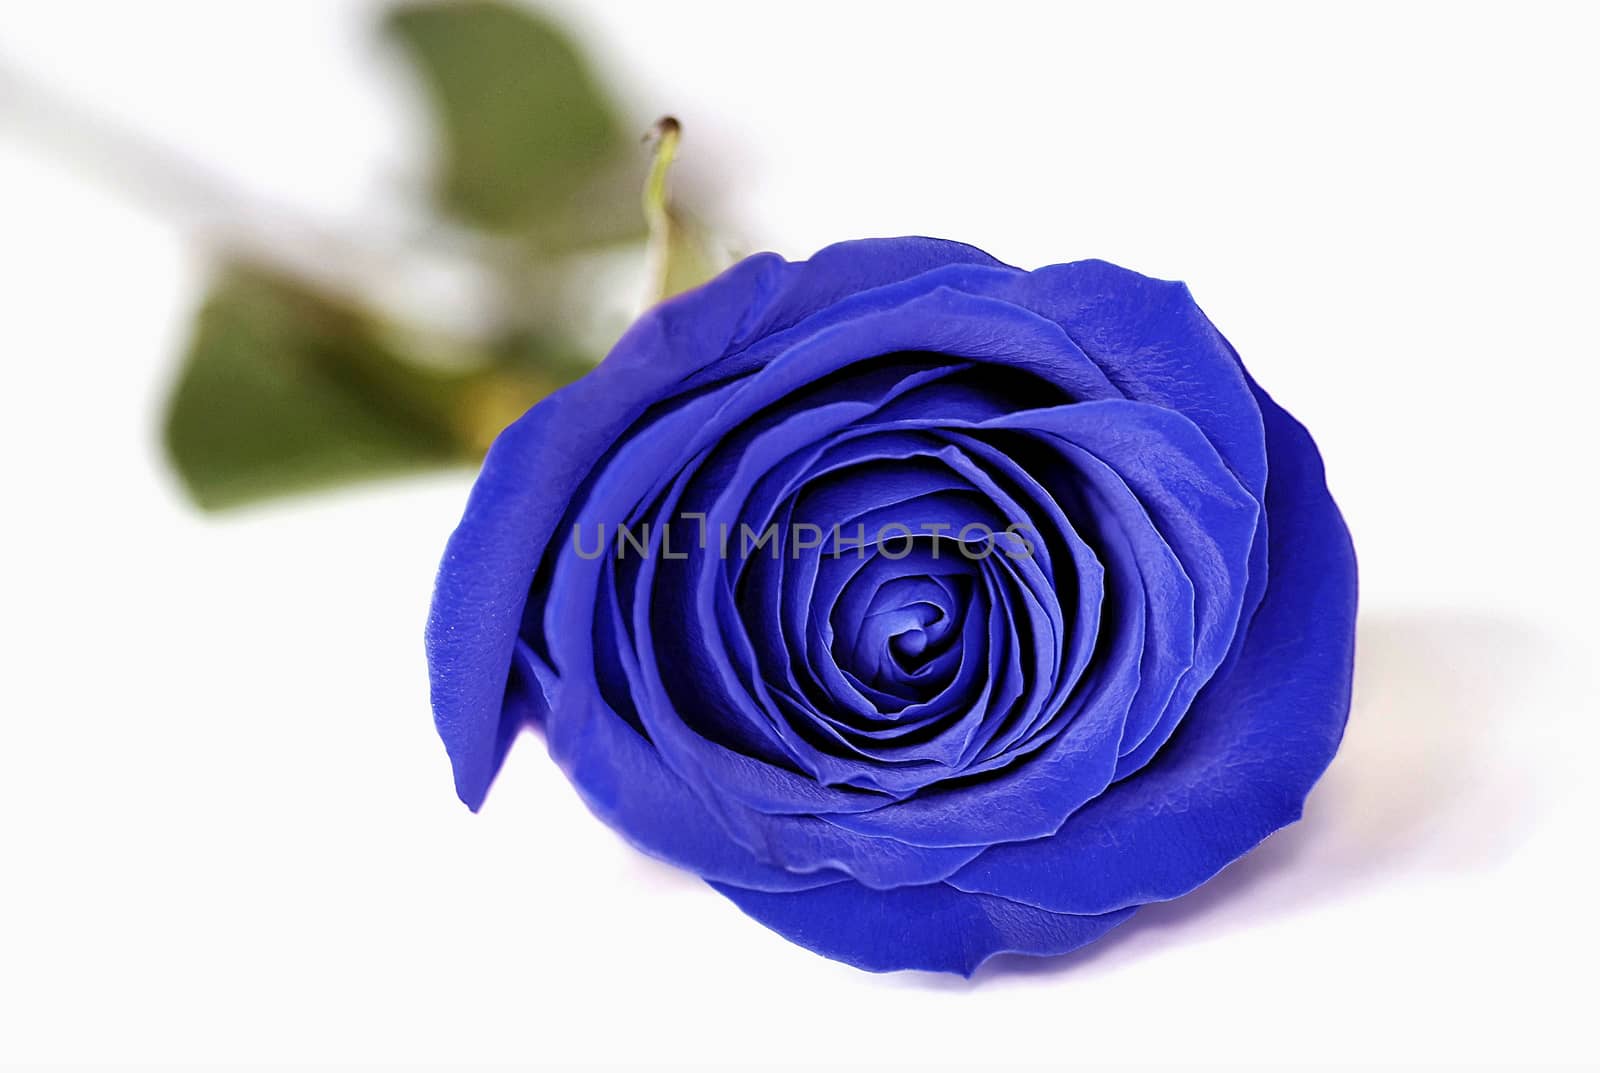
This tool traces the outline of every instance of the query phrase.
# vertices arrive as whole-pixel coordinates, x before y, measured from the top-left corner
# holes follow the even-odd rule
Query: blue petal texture
[[[433,707],[462,801],[476,810],[519,731],[540,728],[555,759],[594,813],[639,849],[702,876],[747,914],[803,947],[870,971],[921,969],[969,974],[995,953],[1059,954],[1096,939],[1146,904],[1183,895],[1295,818],[1338,746],[1349,706],[1356,596],[1356,559],[1309,434],[1259,388],[1183,287],[1092,260],[1022,272],[960,243],[910,238],[840,243],[801,263],[761,254],[644,315],[591,374],[535,406],[496,440],[442,561],[427,632]]]

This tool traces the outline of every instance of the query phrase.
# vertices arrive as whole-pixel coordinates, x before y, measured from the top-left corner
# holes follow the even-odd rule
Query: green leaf
[[[169,453],[196,502],[209,509],[351,480],[441,465],[471,457],[449,415],[462,392],[458,379],[409,366],[389,349],[376,325],[360,310],[269,270],[235,265],[221,276],[202,306],[167,416],[165,438]]]
[[[405,4],[389,14],[388,27],[405,49],[427,86],[445,151],[438,193],[445,210],[473,225],[490,230],[523,232],[549,245],[575,245],[591,239],[608,241],[641,233],[631,201],[639,181],[611,105],[573,43],[551,22],[520,6],[486,0]]]

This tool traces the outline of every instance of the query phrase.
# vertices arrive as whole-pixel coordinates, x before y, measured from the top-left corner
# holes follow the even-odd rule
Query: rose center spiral
[[[889,699],[888,707],[928,700],[950,683],[960,658],[959,644],[971,588],[971,578],[953,574],[894,577],[877,584],[862,603],[851,585],[834,611],[832,652],[840,669]]]

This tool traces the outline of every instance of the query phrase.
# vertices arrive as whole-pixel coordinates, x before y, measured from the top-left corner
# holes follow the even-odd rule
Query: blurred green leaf
[[[490,1],[436,2],[404,4],[390,13],[387,26],[402,44],[426,84],[445,149],[438,196],[447,211],[476,226],[496,231],[521,232],[548,246],[570,246],[638,235],[643,230],[634,208],[639,170],[610,104],[572,41],[550,21],[518,5]]]
[[[588,367],[576,357],[544,343],[520,342],[519,353],[504,358],[519,367],[506,370],[491,363],[466,371],[444,371],[413,363],[395,349],[390,332],[359,306],[268,269],[236,264],[222,274],[203,304],[168,411],[165,434],[168,451],[195,500],[208,510],[355,480],[472,460],[480,455],[498,431],[546,393],[580,374]]]
[[[456,219],[513,241],[481,248],[508,293],[525,297],[507,306],[485,342],[467,347],[408,332],[356,302],[278,270],[251,264],[232,264],[220,275],[202,307],[171,402],[165,432],[169,454],[197,503],[210,509],[352,481],[478,459],[501,429],[540,398],[593,368],[551,316],[581,257],[566,256],[600,244],[639,238],[651,234],[653,293],[664,296],[698,284],[720,267],[704,229],[667,198],[666,175],[678,134],[659,144],[649,179],[638,144],[621,136],[612,107],[569,38],[542,17],[518,5],[487,0],[420,0],[391,9],[386,22],[426,84],[440,133],[439,207]],[[420,361],[443,344],[454,362]]]
[[[393,406],[373,384],[372,366],[394,362],[360,314],[282,277],[260,269],[236,267],[224,273],[201,308],[169,410],[165,432],[169,452],[197,503],[211,509],[358,478],[441,464],[461,456],[455,444],[439,423]]]

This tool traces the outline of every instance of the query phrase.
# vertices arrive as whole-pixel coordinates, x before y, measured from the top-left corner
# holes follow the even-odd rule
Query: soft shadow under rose
[[[1074,971],[1135,958],[1185,940],[1208,939],[1416,873],[1469,871],[1495,862],[1514,849],[1534,807],[1532,776],[1497,763],[1495,740],[1523,711],[1522,699],[1554,662],[1553,649],[1525,624],[1479,614],[1439,610],[1374,614],[1360,622],[1352,711],[1340,753],[1309,800],[1303,821],[1276,833],[1205,886],[1177,900],[1148,906],[1099,944],[1056,960],[1013,956],[995,958],[978,978]]]

